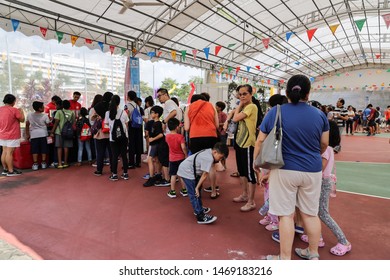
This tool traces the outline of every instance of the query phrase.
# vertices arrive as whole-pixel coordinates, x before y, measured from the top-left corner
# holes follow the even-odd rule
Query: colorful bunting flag
[[[294,33],[295,32],[290,32],[292,31],[286,33],[286,41],[288,42],[290,38]]]
[[[198,50],[197,49],[193,49],[192,51],[193,57],[194,62],[196,59],[197,54]]]
[[[12,19],[11,20],[11,21],[14,33],[16,31],[18,27],[20,22],[18,21],[20,20]]]
[[[266,49],[268,49],[270,40],[270,38],[263,38],[262,41],[263,44]]]
[[[176,61],[176,51],[171,51],[171,56],[174,61]]]
[[[220,69],[221,74],[224,70],[224,67],[221,66]]]
[[[206,48],[203,49],[203,50],[205,54],[206,59],[208,59],[209,55],[210,48],[208,47]]]
[[[147,55],[148,55],[151,60],[156,54],[155,52],[154,52],[148,52]]]
[[[248,66],[246,67],[248,72],[251,70],[251,66]]]
[[[56,31],[56,34],[58,39],[58,43],[60,43],[62,41],[64,33],[62,32]]]
[[[122,47],[121,50],[121,55],[125,55],[123,54],[125,53],[127,49]]]
[[[76,42],[79,37],[77,36],[72,35],[71,38],[71,42],[72,46],[74,46]]]
[[[220,51],[222,47],[223,46],[218,45],[216,46],[215,47],[215,56],[217,56]]]
[[[47,28],[40,27],[40,30],[44,38],[45,37],[46,37],[47,32]]]
[[[230,73],[231,72],[233,68],[230,66],[228,68],[228,73]]]
[[[375,55],[378,60],[381,56],[381,54],[377,54]]]
[[[236,76],[237,74],[240,70],[241,69],[239,65],[237,68],[236,66]]]
[[[235,46],[237,44],[233,43],[231,44],[230,45],[229,43],[228,48],[231,48]]]
[[[359,30],[360,31],[362,31],[362,29],[366,21],[366,19],[359,19],[361,20],[356,20],[355,23]]]
[[[314,29],[307,30],[307,33],[308,37],[310,43],[313,37],[315,32],[316,32],[317,28],[312,28]]]
[[[255,68],[259,70],[260,70],[260,65],[256,65]]]
[[[277,63],[273,65],[275,66],[273,67],[277,68],[281,65]]]
[[[160,51],[157,53],[157,57],[160,57],[162,55],[162,51]]]
[[[85,39],[85,43],[88,44],[92,44],[92,40],[90,39]]]
[[[331,59],[331,63],[334,63],[336,60],[335,59]]]
[[[104,46],[103,42],[98,42],[98,44],[101,49],[102,52],[104,50]]]
[[[336,24],[334,25],[333,25],[329,27],[331,29],[333,36],[335,33],[335,32],[339,26],[341,24]]]
[[[183,62],[185,61],[186,57],[186,50],[182,50],[181,53],[181,58]]]
[[[134,47],[132,50],[132,56],[134,57],[136,55],[137,51],[138,50]]]
[[[389,28],[390,24],[390,14],[386,14],[382,15],[382,16],[386,24],[387,30]]]
[[[295,62],[294,63],[294,64],[299,65],[301,64],[299,63],[301,62],[297,61]]]
[[[110,45],[109,47],[111,55],[114,53],[115,47],[116,46]]]

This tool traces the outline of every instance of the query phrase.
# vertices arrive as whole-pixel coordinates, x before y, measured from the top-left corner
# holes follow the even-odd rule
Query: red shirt
[[[0,139],[5,140],[13,140],[20,139],[21,137],[20,124],[19,120],[22,117],[20,111],[16,108],[6,105],[0,107]]]
[[[170,134],[166,134],[165,139],[169,147],[169,161],[173,162],[175,161],[179,161],[185,159],[185,155],[181,147],[181,144],[185,143],[185,140],[183,135],[177,133],[173,134],[169,133]]]
[[[78,102],[73,100],[69,100],[70,104],[70,106],[69,110],[78,111],[80,111],[81,107],[81,104]]]

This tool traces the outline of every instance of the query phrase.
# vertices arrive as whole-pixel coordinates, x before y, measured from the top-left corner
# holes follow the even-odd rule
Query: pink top
[[[325,168],[322,173],[322,177],[325,178],[329,178],[332,172],[334,164],[334,152],[332,147],[328,146],[326,150],[322,155],[322,159],[323,158],[327,160],[327,164],[325,167]]]
[[[0,107],[0,139],[5,140],[13,140],[20,139],[21,137],[20,124],[19,119],[23,118],[22,117],[20,111],[16,108],[6,105]]]
[[[185,155],[181,147],[181,144],[186,142],[185,141],[184,136],[180,134],[172,134],[168,133],[170,134],[166,134],[165,139],[169,147],[169,161],[173,162],[175,161],[179,161],[185,159]]]

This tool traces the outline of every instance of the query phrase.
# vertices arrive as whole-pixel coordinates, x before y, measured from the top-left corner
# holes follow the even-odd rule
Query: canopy
[[[364,68],[388,68],[390,61],[390,38],[388,28],[390,21],[390,12],[388,0],[361,0],[357,1],[331,0],[231,0],[227,1],[205,0],[196,1],[190,0],[143,0],[69,0],[65,1],[49,0],[0,0],[0,27],[9,31],[16,30],[29,35],[38,35],[48,39],[57,39],[63,43],[72,43],[79,46],[85,45],[91,48],[100,48],[104,51],[126,55],[133,55],[154,60],[163,59],[211,70],[227,75],[237,75],[256,80],[266,78],[278,81],[286,80],[293,74],[302,73],[311,77],[326,75],[339,71],[348,71]]]

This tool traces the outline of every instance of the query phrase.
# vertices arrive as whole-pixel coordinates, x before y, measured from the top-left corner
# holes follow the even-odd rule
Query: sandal
[[[210,197],[212,199],[217,199],[220,195],[219,191],[218,193],[217,191],[215,195],[211,194]]]
[[[242,202],[246,202],[248,201],[248,197],[241,195],[240,196],[233,198],[233,202],[241,203]]]
[[[256,209],[256,205],[255,203],[251,204],[248,203],[246,204],[239,209],[243,212],[248,212]]]
[[[309,248],[304,249],[296,248],[295,247],[295,252],[297,255],[303,259],[310,260],[319,260],[319,254],[311,254],[309,250]]]
[[[240,177],[240,176],[239,172],[235,172],[229,175],[232,177]]]
[[[344,245],[340,243],[338,243],[338,244],[330,249],[330,252],[335,255],[338,256],[343,256],[347,253],[351,251],[352,246],[350,242],[349,245]]]
[[[309,240],[307,235],[301,235],[300,238],[303,242],[308,243],[309,243]],[[325,247],[325,243],[322,237],[321,237],[318,244],[318,247],[321,248]]]
[[[268,255],[263,258],[266,260],[281,260],[280,255]]]

